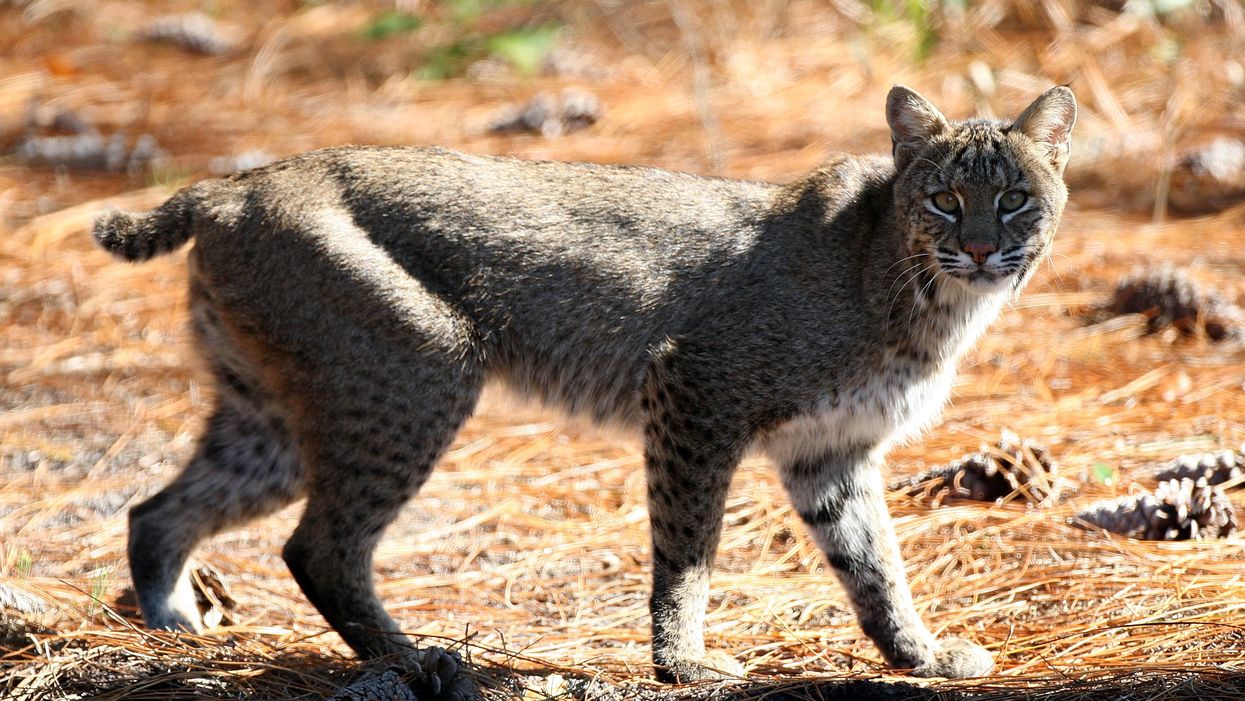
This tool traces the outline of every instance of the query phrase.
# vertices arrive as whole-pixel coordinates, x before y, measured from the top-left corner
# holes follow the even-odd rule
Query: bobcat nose
[[[989,243],[970,243],[962,246],[963,251],[971,255],[975,263],[979,265],[983,265],[990,254],[997,251],[997,247]]]

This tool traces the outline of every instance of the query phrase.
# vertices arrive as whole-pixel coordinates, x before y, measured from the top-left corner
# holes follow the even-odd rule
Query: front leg
[[[732,658],[719,654],[707,657],[703,637],[704,616],[708,598],[710,576],[720,536],[727,493],[733,473],[741,457],[741,441],[730,438],[721,428],[728,421],[690,414],[676,395],[678,388],[651,385],[644,404],[648,413],[646,433],[646,461],[653,560],[653,585],[650,603],[652,622],[652,653],[657,679],[668,682],[683,682],[743,675],[743,668]]]
[[[847,592],[863,631],[872,639],[888,663],[895,667],[912,669],[915,676],[960,678],[986,675],[993,667],[990,655],[981,647],[957,638],[936,641],[916,613],[906,580],[894,530],[886,507],[880,459],[865,450],[830,451],[815,458],[790,460],[782,466],[782,479],[798,513],[810,530]]]

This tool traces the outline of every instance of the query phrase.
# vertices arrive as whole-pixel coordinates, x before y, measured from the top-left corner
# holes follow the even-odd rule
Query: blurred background
[[[1238,0],[893,0],[402,0],[398,2],[289,0],[0,0],[0,692],[124,698],[136,686],[161,689],[162,698],[324,695],[355,675],[340,644],[298,592],[277,554],[299,507],[213,540],[202,552],[201,596],[224,633],[188,643],[139,633],[124,557],[125,512],[173,476],[191,449],[212,396],[185,331],[184,252],[135,267],[109,260],[89,239],[90,220],[108,207],[155,207],[180,186],[318,147],[350,143],[441,145],[480,154],[651,165],[711,175],[789,182],[837,151],[888,152],[883,98],[895,82],[920,90],[950,117],[1012,117],[1047,87],[1069,84],[1081,104],[1067,177],[1072,196],[1050,261],[966,361],[944,421],[923,440],[894,451],[892,504],[919,609],[933,628],[987,645],[1012,685],[1067,684],[1068,674],[1111,680],[1139,673],[1216,675],[1245,659],[1241,539],[1233,535],[1245,441],[1241,298],[1245,251],[1245,6]],[[381,595],[406,629],[461,648],[517,688],[559,691],[563,673],[641,687],[647,675],[647,557],[643,472],[636,444],[490,395],[433,478],[380,547]],[[763,461],[749,461],[734,486],[709,619],[711,643],[737,654],[753,674],[876,675],[885,671]],[[991,464],[1023,468],[1002,480]]]
[[[1206,211],[1240,188],[1245,11],[1238,0],[1018,1],[1007,0],[811,1],[466,0],[381,2],[304,2],[7,0],[0,8],[4,69],[0,92],[0,125],[11,197],[36,206],[12,206],[6,215],[17,222],[67,202],[141,185],[175,183],[322,146],[347,143],[448,144],[478,152],[656,165],[749,178],[789,178],[808,169],[830,150],[885,151],[888,143],[880,100],[892,83],[910,83],[952,116],[1008,116],[1052,84],[1070,84],[1082,102],[1070,179],[1087,203],[1086,185],[1096,190],[1091,203],[1133,212]],[[1191,193],[1183,176],[1205,180]]]

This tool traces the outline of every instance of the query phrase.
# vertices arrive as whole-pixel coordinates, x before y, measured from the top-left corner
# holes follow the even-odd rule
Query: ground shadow
[[[700,701],[889,701],[1012,701],[1039,699],[1046,701],[1119,701],[1123,699],[1154,699],[1200,701],[1238,699],[1245,698],[1245,672],[1212,669],[1198,672],[1178,671],[1138,671],[1126,673],[1112,672],[1106,675],[1089,672],[1085,677],[1069,676],[1044,679],[1009,678],[1005,677],[964,682],[932,682],[921,686],[900,682],[865,680],[791,680],[754,683],[731,689],[708,690],[685,698]]]
[[[414,694],[396,694],[374,683],[389,667],[384,664],[306,651],[260,653],[239,640],[196,647],[176,641],[108,637],[50,638],[42,643],[37,656],[25,648],[0,646],[0,698],[15,701],[84,698],[118,701],[125,699],[301,699],[323,701],[352,688],[357,692],[344,698],[390,701],[409,700]],[[479,688],[481,701],[1002,701],[1038,698],[1047,701],[1115,701],[1122,699],[1198,700],[1245,699],[1245,671],[1209,668],[1194,671],[1170,669],[1088,671],[1044,677],[1000,677],[968,681],[900,681],[889,678],[777,677],[665,687],[643,677],[610,678],[518,658],[513,665],[486,663],[476,658],[466,672]],[[422,692],[413,696],[421,701],[452,701]]]

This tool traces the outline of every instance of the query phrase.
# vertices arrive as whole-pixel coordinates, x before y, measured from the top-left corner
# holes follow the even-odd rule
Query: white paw
[[[202,632],[203,626],[201,617],[192,595],[188,607],[184,600],[177,597],[171,597],[163,606],[157,607],[152,611],[142,610],[143,623],[151,629],[178,632],[184,632],[197,634]]]
[[[694,660],[679,660],[657,667],[656,674],[658,680],[669,683],[685,683],[699,681],[738,679],[744,678],[746,673],[742,665],[732,656],[720,650],[713,650]]]
[[[951,637],[939,641],[933,660],[912,670],[914,676],[925,677],[964,678],[986,676],[994,667],[991,655],[983,648],[964,639]]]
[[[142,614],[144,624],[151,629],[193,633],[201,633],[204,627],[194,590],[187,570],[183,571],[172,591],[162,600],[157,599],[157,603],[148,610],[143,607]]]

